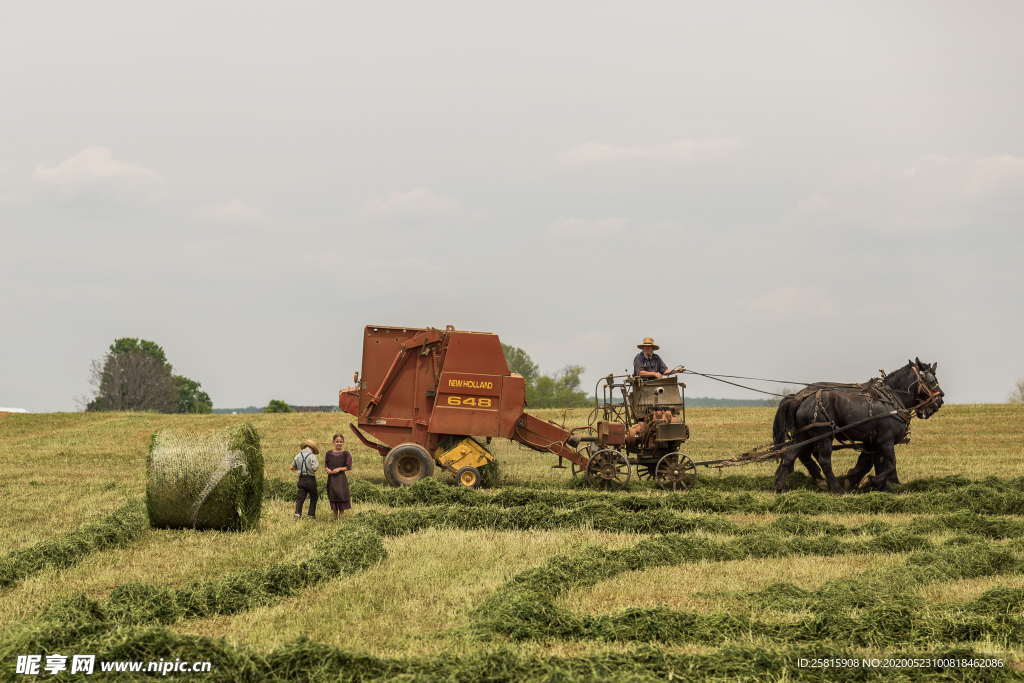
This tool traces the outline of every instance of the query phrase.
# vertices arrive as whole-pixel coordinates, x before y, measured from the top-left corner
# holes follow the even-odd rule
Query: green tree
[[[502,344],[501,347],[511,372],[519,374],[523,377],[528,386],[533,383],[539,374],[539,367],[522,348]]]
[[[95,388],[95,395],[86,406],[86,411],[131,410],[165,412],[211,412],[212,402],[207,394],[201,391],[199,383],[181,376],[175,376],[163,348],[154,341],[128,337],[115,339],[102,359],[92,362],[91,382]]]
[[[1012,403],[1024,403],[1024,379],[1018,380],[1013,391],[1009,397],[1009,401]]]
[[[169,365],[166,356],[165,352],[159,344],[148,340],[133,338],[118,338],[110,345],[109,352],[114,354],[123,353],[132,353],[137,352],[146,354],[154,358],[157,362]]]
[[[554,407],[558,408],[583,407],[590,405],[590,400],[585,392],[580,389],[581,375],[584,370],[583,366],[568,366],[554,375],[542,375],[538,366],[522,348],[502,344],[502,349],[511,371],[523,375],[526,385],[526,401],[531,407],[540,408]]]
[[[173,375],[178,394],[177,413],[212,413],[212,401],[207,393],[201,390],[201,383],[181,375]]]
[[[88,404],[85,410],[94,411],[127,410],[173,412],[176,407],[177,395],[171,368],[162,349],[156,343],[132,338],[119,338],[112,343],[103,359],[94,362],[92,369],[92,383],[97,391],[94,397]]]
[[[292,412],[291,408],[284,400],[274,399],[269,401],[268,405],[265,407],[263,412],[268,413],[285,413]]]
[[[529,386],[527,392],[527,399],[530,406],[538,408],[561,408],[584,407],[590,405],[590,400],[585,392],[580,389],[581,375],[584,370],[583,366],[567,366],[553,376],[541,375],[535,380],[531,391]]]

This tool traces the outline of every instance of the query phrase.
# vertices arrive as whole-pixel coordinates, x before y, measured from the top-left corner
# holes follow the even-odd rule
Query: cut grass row
[[[162,626],[111,631],[87,645],[99,660],[161,660],[210,661],[216,664],[207,681],[449,681],[454,682],[546,680],[567,682],[622,680],[639,682],[673,680],[769,680],[820,681],[826,676],[829,681],[905,681],[924,677],[938,681],[990,681],[1021,680],[1021,673],[1003,668],[951,668],[941,663],[953,660],[986,660],[991,656],[972,647],[952,646],[890,652],[887,658],[926,661],[930,664],[912,669],[852,668],[821,669],[798,666],[800,661],[823,658],[859,661],[862,655],[854,649],[828,644],[775,648],[723,647],[706,654],[676,654],[655,646],[641,646],[631,651],[605,653],[580,657],[537,656],[504,646],[482,649],[462,656],[380,657],[357,654],[299,639],[264,654],[220,639],[177,634]]]
[[[359,517],[386,535],[407,533],[430,526],[449,526],[455,528],[486,528],[500,530],[557,529],[581,526],[603,531],[635,533],[684,533],[696,531],[720,534],[758,533],[755,528],[740,526],[717,515],[681,513],[669,507],[657,507],[623,513],[621,501],[605,496],[570,497],[576,506],[571,509],[554,508],[544,503],[530,502],[515,504],[522,496],[517,493],[489,495],[427,481],[407,489],[389,489],[362,483],[353,487],[360,498],[401,505],[419,504],[435,498],[459,504],[432,508],[410,508],[388,515],[373,513]],[[4,588],[48,567],[68,567],[80,561],[89,554],[107,548],[122,546],[139,537],[149,524],[140,504],[131,502],[101,520],[86,525],[66,535],[0,557],[0,588]],[[906,530],[919,534],[948,531],[990,538],[1024,538],[1024,522],[961,511],[954,514],[916,518]],[[784,515],[768,524],[767,529],[795,535],[827,534],[831,536],[865,533],[877,534],[893,530],[891,525],[876,520],[854,528],[801,515]],[[564,501],[558,495],[543,497],[547,500]]]
[[[559,490],[525,487],[508,487],[492,492],[467,489],[432,479],[425,479],[410,487],[393,488],[353,479],[351,486],[353,501],[396,507],[447,504],[474,506],[520,507],[531,503],[566,508],[589,504],[601,504],[631,513],[660,510],[724,513],[761,513],[818,515],[833,514],[929,514],[964,511],[992,515],[1024,515],[1024,478],[1010,480],[988,479],[981,482],[963,479],[923,481],[899,494],[873,493],[836,496],[816,491],[803,490],[781,495],[757,495],[743,491],[734,492],[697,488],[682,494],[649,494]],[[265,484],[266,495],[274,499],[294,500],[295,484],[273,478]]]
[[[550,529],[554,523],[567,528],[580,527],[579,515],[535,504],[516,508],[450,506],[428,509],[405,509],[390,513],[370,512],[360,514],[317,545],[309,559],[294,563],[279,563],[260,569],[241,570],[225,577],[175,588],[139,583],[118,586],[104,602],[80,594],[48,608],[37,621],[9,637],[2,649],[7,653],[45,651],[68,646],[120,627],[163,624],[215,614],[232,614],[274,602],[323,581],[366,569],[384,558],[383,537],[397,537],[429,528],[488,529]],[[674,561],[689,561],[813,555],[829,556],[869,552],[901,552],[930,547],[929,540],[906,529],[869,525],[845,532],[866,534],[854,540],[840,541],[837,533],[822,535],[816,525],[786,520],[755,530],[745,530],[732,541],[717,543],[702,538],[670,537],[673,550],[666,557]],[[742,530],[726,521],[705,516],[690,518],[690,529],[720,533],[738,533]],[[632,518],[614,514],[588,519],[588,527],[619,531]],[[997,528],[1000,535],[1022,532],[1018,527],[987,527],[982,519],[970,522],[971,527]],[[595,551],[595,563],[608,554]],[[652,556],[661,557],[656,547]]]
[[[35,544],[27,548],[13,551],[0,558],[0,589],[9,587],[29,576],[50,567],[63,568],[72,566],[93,552],[127,545],[139,537],[150,526],[141,500],[124,505],[100,520],[86,524],[67,534]]]
[[[278,563],[265,568],[242,570],[217,579],[172,588],[143,583],[128,583],[115,588],[106,600],[100,601],[81,594],[49,606],[35,622],[12,630],[0,645],[4,661],[24,652],[52,652],[99,637],[119,627],[136,627],[151,623],[169,624],[184,619],[220,614],[232,614],[270,603],[332,578],[364,570],[383,559],[385,552],[379,536],[364,524],[349,524],[316,545],[310,558],[296,563]]]
[[[771,608],[780,603],[790,609],[811,610],[815,616],[794,622],[764,622],[742,614],[681,612],[662,608],[626,610],[616,614],[598,616],[578,615],[556,604],[557,597],[570,590],[593,585],[617,574],[659,566],[736,558],[737,552],[757,556],[765,547],[744,547],[742,538],[728,544],[675,536],[660,536],[617,551],[594,547],[578,554],[554,558],[542,567],[520,573],[475,609],[471,631],[492,633],[515,640],[562,639],[680,643],[705,643],[749,637],[753,633],[777,643],[802,643],[828,641],[875,648],[944,642],[993,641],[1007,645],[1024,639],[1024,619],[1015,614],[1024,604],[1024,590],[994,589],[969,604],[924,606],[923,601],[912,594],[918,587],[932,583],[1020,572],[1024,565],[1017,554],[984,542],[956,540],[945,546],[912,553],[903,566],[830,582],[813,594],[788,585],[775,585],[750,597]],[[838,546],[821,543],[827,539],[797,539],[787,544],[795,555],[832,554]],[[769,552],[786,553],[781,547]]]

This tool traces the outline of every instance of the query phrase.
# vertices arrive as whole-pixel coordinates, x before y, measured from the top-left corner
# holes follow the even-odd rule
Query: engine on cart
[[[640,479],[653,479],[663,488],[670,490],[690,489],[697,482],[694,463],[679,450],[689,437],[689,430],[685,422],[684,384],[674,376],[651,379],[630,376],[620,377],[609,375],[599,380],[596,393],[597,401],[594,418],[601,417],[594,426],[595,435],[576,439],[581,451],[585,451],[588,459],[585,475],[590,483],[621,487],[627,485],[633,470]],[[574,465],[574,474],[579,473]]]

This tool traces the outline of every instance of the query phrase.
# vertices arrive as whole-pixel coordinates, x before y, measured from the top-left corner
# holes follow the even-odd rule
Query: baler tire
[[[433,474],[434,462],[429,453],[420,444],[410,443],[403,443],[392,448],[385,457],[383,466],[385,477],[390,485],[397,487],[411,485],[422,479],[429,477]]]
[[[480,487],[482,483],[482,476],[480,472],[476,467],[467,466],[457,470],[455,477],[457,483],[461,486],[472,489],[476,489]]]

